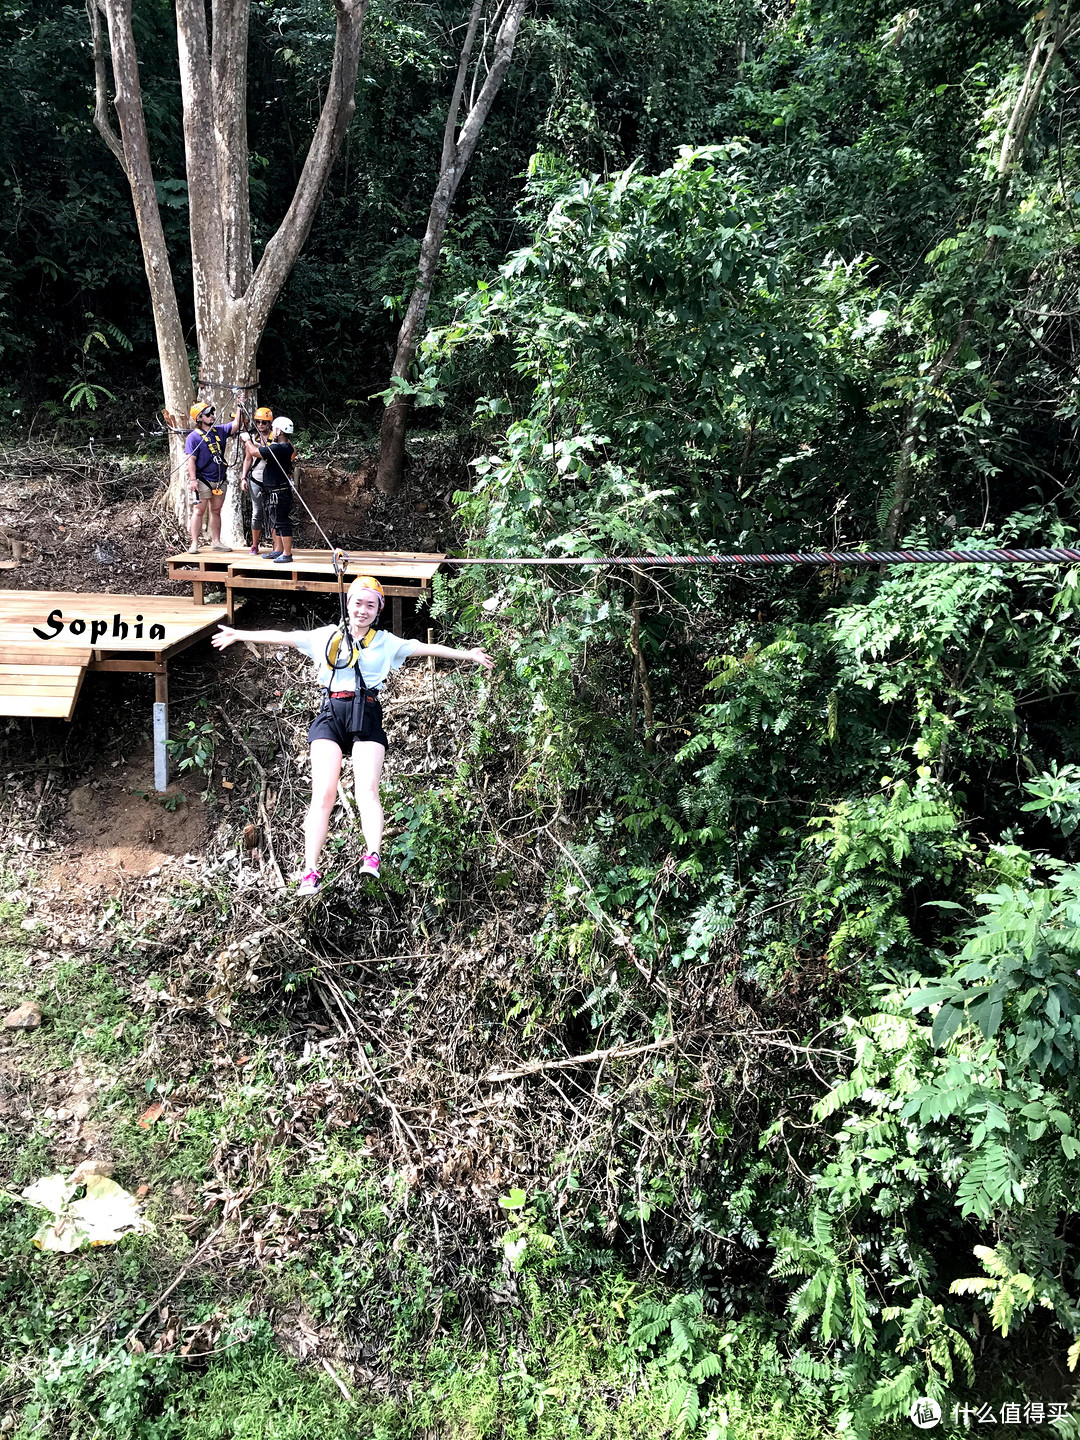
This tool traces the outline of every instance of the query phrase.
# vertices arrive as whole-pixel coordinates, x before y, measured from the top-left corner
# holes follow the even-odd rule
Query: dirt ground
[[[146,875],[174,858],[200,858],[206,845],[207,809],[197,793],[174,782],[163,797],[155,794],[152,747],[142,744],[128,760],[112,760],[86,775],[70,793],[55,831],[62,844],[45,877],[45,889],[69,894],[75,889],[86,890],[101,885],[111,889],[120,877]]]

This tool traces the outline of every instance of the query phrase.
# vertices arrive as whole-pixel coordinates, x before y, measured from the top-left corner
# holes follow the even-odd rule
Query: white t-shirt
[[[375,689],[381,685],[391,669],[400,667],[419,647],[420,641],[399,638],[390,632],[378,630],[370,644],[360,650],[359,668],[366,688]],[[328,625],[309,631],[295,632],[294,642],[298,650],[314,662],[318,671],[317,683],[324,688],[328,686],[336,691],[355,690],[355,670],[351,667],[341,668],[341,660],[348,657],[339,654],[339,668],[334,672],[326,661],[326,648],[338,626]]]
[[[265,485],[265,473],[266,461],[259,457],[253,462],[249,472],[249,480],[261,487]],[[257,445],[266,443],[267,438],[258,433],[254,435],[249,432],[245,432],[243,437],[253,444]]]

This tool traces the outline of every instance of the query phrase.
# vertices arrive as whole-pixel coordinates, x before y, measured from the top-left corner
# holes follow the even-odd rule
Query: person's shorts
[[[267,511],[270,529],[279,536],[287,538],[292,536],[293,530],[291,518],[292,500],[292,490],[271,490],[267,496]]]
[[[266,493],[261,485],[253,481],[249,485],[249,490],[251,501],[251,529],[261,531],[265,529],[266,509]]]
[[[198,481],[198,503],[201,503],[211,498],[213,494],[213,489],[208,483],[200,478]],[[227,482],[222,482],[221,489],[223,494]]]
[[[388,749],[389,743],[382,725],[381,705],[379,701],[368,699],[364,706],[361,730],[357,732],[352,729],[353,697],[343,699],[328,699],[308,730],[308,742],[318,739],[327,739],[336,743],[345,756],[351,754],[353,745],[358,742],[375,742]]]

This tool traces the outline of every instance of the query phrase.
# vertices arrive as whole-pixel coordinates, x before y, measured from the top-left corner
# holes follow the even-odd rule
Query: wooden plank
[[[70,720],[77,696],[38,697],[24,696],[4,697],[0,705],[0,714],[16,718],[50,718]]]
[[[167,663],[163,660],[159,661],[150,658],[125,660],[113,658],[92,661],[88,668],[95,673],[141,673],[158,675],[167,673]]]
[[[16,694],[68,694],[78,681],[79,677],[78,673],[65,677],[43,677],[34,673],[29,673],[22,676],[9,676],[0,678],[0,695],[5,696]]]
[[[256,589],[291,591],[310,593],[337,594],[337,586],[335,582],[303,580],[294,582],[286,577],[245,577],[234,579],[231,588],[247,590]],[[416,598],[431,593],[419,587],[394,586],[389,584],[383,586],[385,595]]]
[[[96,651],[122,657],[133,653],[161,657],[211,634],[229,612],[225,604],[196,607],[186,600],[173,597],[62,592],[0,591],[0,652],[13,663],[53,663],[58,660],[91,661],[93,651],[81,647],[91,638]],[[53,638],[42,639],[34,630],[54,631],[56,623],[46,624],[48,616],[58,611],[63,624]],[[69,621],[81,621],[81,634],[72,637]],[[150,638],[149,631],[152,625],[161,625],[166,634]],[[103,627],[93,634],[95,620]],[[141,622],[142,636],[135,632]]]
[[[302,574],[307,577],[337,581],[333,566],[305,563],[301,561],[289,564],[273,562],[252,562],[232,566],[229,573],[232,583],[237,583],[238,579],[279,573]],[[366,573],[371,574],[380,579],[387,578],[413,581],[418,583],[429,581],[439,569],[438,565],[407,564],[403,562],[391,564],[354,565],[347,567],[344,573],[346,581]],[[188,577],[177,576],[180,581]]]
[[[49,649],[40,648],[42,642],[38,642],[33,650],[28,647],[0,644],[0,665],[11,664],[22,666],[39,663],[44,665],[83,666],[91,661],[93,652],[88,649],[63,648]]]
[[[442,552],[392,551],[365,551],[348,549],[346,553],[350,563],[363,562],[381,562],[392,563],[406,561],[425,563],[438,563],[446,558]],[[166,565],[227,565],[241,562],[256,563],[256,557],[252,557],[246,547],[226,552],[200,552],[196,555],[181,552],[166,558]],[[330,564],[332,552],[324,548],[296,547],[293,552],[296,559],[304,562]]]
[[[161,614],[187,616],[191,607],[184,597],[139,594],[62,592],[29,590],[23,591],[0,590],[0,616],[37,620],[43,606],[68,609],[74,614],[112,618],[114,611],[130,622],[136,613],[144,612],[144,620]]]
[[[5,666],[0,674],[0,714],[28,718],[57,718],[70,720],[80,690],[85,670],[80,666],[58,667],[46,667],[31,665],[20,670],[17,666]]]
[[[50,669],[43,667],[29,667],[20,671],[13,668],[0,673],[0,688],[7,692],[15,690],[66,690],[77,680],[81,671],[77,669],[62,668]]]

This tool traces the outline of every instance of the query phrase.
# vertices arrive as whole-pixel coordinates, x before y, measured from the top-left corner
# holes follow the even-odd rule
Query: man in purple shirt
[[[229,550],[220,540],[221,521],[220,516],[227,484],[228,464],[225,455],[225,441],[241,427],[240,408],[229,426],[214,424],[216,409],[212,403],[198,402],[189,411],[195,427],[188,435],[185,444],[189,482],[193,503],[190,525],[189,553],[198,553],[203,518],[209,504],[209,524],[212,550]]]

